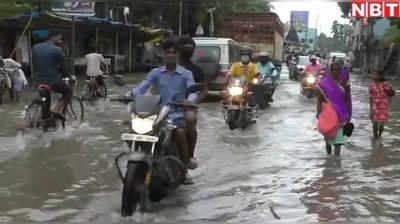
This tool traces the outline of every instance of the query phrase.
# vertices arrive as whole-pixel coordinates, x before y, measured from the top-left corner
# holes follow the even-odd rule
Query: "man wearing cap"
[[[265,80],[271,78],[274,89],[277,87],[277,74],[274,72],[275,68],[274,64],[271,61],[269,52],[260,52],[259,57],[259,61],[257,65],[258,70],[261,75]],[[272,94],[270,100],[273,101],[272,98]]]

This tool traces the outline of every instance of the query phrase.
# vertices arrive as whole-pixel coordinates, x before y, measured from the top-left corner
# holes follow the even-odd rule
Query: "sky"
[[[274,7],[273,11],[278,14],[282,22],[285,23],[290,20],[290,11],[309,11],[309,27],[312,28],[318,27],[318,33],[322,32],[329,36],[332,36],[331,31],[331,26],[334,20],[338,20],[340,24],[341,23],[347,23],[349,22],[341,17],[342,14],[340,9],[336,2],[319,0],[309,1],[281,1],[271,2]]]

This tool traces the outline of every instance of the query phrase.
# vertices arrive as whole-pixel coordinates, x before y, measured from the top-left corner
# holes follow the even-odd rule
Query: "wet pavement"
[[[230,131],[224,122],[219,102],[211,102],[200,105],[199,142],[196,155],[201,167],[192,172],[195,185],[183,186],[159,204],[153,204],[152,212],[126,219],[121,218],[119,213],[122,186],[114,165],[115,156],[126,149],[119,136],[125,129],[118,124],[128,116],[125,105],[101,101],[95,104],[86,104],[86,121],[81,127],[53,133],[29,132],[23,136],[15,131],[15,125],[22,119],[24,104],[0,106],[0,222],[26,223],[43,222],[102,223],[314,223],[327,221],[360,222],[400,222],[400,155],[399,151],[400,109],[399,98],[393,101],[391,121],[381,143],[372,141],[367,90],[368,80],[355,75],[352,76],[355,132],[344,149],[341,157],[326,156],[322,136],[316,131],[315,101],[300,96],[299,83],[288,80],[286,68],[282,75],[282,82],[271,107],[260,113],[258,123],[245,130]],[[128,86],[122,88],[110,84],[110,95],[117,96],[124,93]],[[141,76],[130,79],[133,86]]]

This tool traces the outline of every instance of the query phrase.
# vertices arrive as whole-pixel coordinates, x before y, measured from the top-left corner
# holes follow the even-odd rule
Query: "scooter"
[[[306,73],[301,83],[301,95],[303,95],[307,97],[309,99],[313,98],[315,95],[315,87],[317,83],[318,79],[318,77],[316,74],[310,73]]]

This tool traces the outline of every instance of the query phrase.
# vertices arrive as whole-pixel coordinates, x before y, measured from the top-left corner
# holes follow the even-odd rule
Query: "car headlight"
[[[309,76],[306,78],[306,82],[310,84],[314,84],[316,82],[316,78],[313,76]]]
[[[229,94],[232,96],[237,96],[242,95],[243,91],[243,88],[238,86],[232,86],[234,87],[230,87],[229,90]]]
[[[132,115],[131,126],[132,124],[132,130],[136,132],[138,134],[145,134],[151,132],[153,129],[153,125],[157,117],[156,115],[150,117],[144,118],[140,118],[134,115]]]
[[[253,85],[254,83],[255,85],[259,83],[259,79],[258,78],[254,78],[252,81]]]

